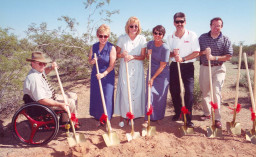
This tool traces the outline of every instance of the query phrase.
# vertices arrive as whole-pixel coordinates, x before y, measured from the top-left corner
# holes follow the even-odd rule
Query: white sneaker
[[[121,128],[124,127],[124,122],[122,121],[118,123],[120,124],[119,125]]]

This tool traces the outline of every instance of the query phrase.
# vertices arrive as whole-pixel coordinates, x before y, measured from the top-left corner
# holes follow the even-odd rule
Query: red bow
[[[153,110],[153,108],[152,104],[151,104],[149,109],[147,113],[148,116],[152,114]]]
[[[255,121],[256,117],[255,113],[253,112],[252,108],[250,108],[251,112],[251,120],[254,121]]]
[[[237,104],[236,111],[236,113],[239,113],[241,110],[241,104]],[[235,108],[228,107],[230,108],[228,109],[235,110]]]
[[[218,109],[218,107],[217,103],[213,103],[212,100],[210,103],[212,107],[214,110]]]
[[[184,105],[181,109],[181,112],[184,114],[190,114],[190,113],[186,107]]]
[[[104,120],[106,123],[108,116],[103,113],[100,119],[100,123],[104,124]]]
[[[77,119],[75,114],[73,113],[71,113],[71,120],[76,123],[78,122],[78,119]]]
[[[134,115],[130,112],[127,112],[126,117],[128,117],[128,119],[134,119]]]

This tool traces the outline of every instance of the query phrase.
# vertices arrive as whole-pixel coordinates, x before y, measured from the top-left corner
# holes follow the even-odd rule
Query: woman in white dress
[[[140,20],[136,17],[130,17],[127,22],[125,28],[126,34],[119,36],[116,46],[117,58],[120,58],[120,62],[118,82],[117,89],[115,105],[114,110],[114,114],[120,115],[120,121],[119,126],[122,127],[124,126],[123,118],[126,118],[126,115],[129,110],[128,91],[127,87],[126,72],[125,62],[128,62],[129,76],[130,84],[130,88],[134,118],[136,118],[144,116],[145,102],[145,81],[144,74],[143,61],[145,57],[146,47],[146,39],[144,36],[140,35],[141,31]]]

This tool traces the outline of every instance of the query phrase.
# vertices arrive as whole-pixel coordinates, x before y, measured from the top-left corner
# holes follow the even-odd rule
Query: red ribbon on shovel
[[[190,113],[186,107],[184,105],[181,109],[181,112],[184,114],[190,114]]]
[[[130,112],[127,112],[126,117],[128,117],[128,119],[134,119],[134,115]]]
[[[251,112],[251,120],[254,121],[255,121],[256,117],[255,113],[253,112],[252,108],[250,108]]]
[[[78,123],[78,119],[76,117],[74,113],[71,113],[71,119],[74,123]]]
[[[147,115],[149,115],[147,116],[152,115],[153,111],[153,107],[151,103],[148,113],[147,111]]]
[[[107,115],[103,113],[100,119],[100,123],[104,124],[104,120],[106,123],[108,116]]]
[[[217,103],[213,103],[212,100],[210,103],[212,107],[214,110],[218,109],[218,107]]]
[[[241,110],[241,104],[237,104],[236,113],[239,113]],[[233,108],[229,107],[229,109],[233,110],[234,112],[235,108]]]

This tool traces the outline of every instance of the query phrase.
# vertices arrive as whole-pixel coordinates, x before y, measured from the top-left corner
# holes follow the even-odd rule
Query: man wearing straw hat
[[[200,73],[199,78],[200,88],[202,92],[203,101],[203,109],[204,115],[201,116],[201,120],[205,120],[210,119],[211,107],[210,100],[211,102],[210,93],[210,88],[209,79],[209,70],[208,59],[211,63],[212,78],[213,92],[213,100],[216,105],[217,102],[217,109],[215,109],[215,126],[218,128],[222,128],[220,112],[221,96],[221,90],[223,86],[226,73],[226,68],[223,63],[231,58],[233,51],[231,41],[227,37],[222,34],[221,30],[223,26],[223,20],[219,17],[215,17],[210,22],[210,29],[211,29],[208,33],[202,34],[199,38],[200,50],[201,48],[200,57]]]
[[[67,111],[66,105],[70,107],[70,111],[75,117],[71,119],[76,119],[77,112],[76,109],[77,96],[76,93],[72,93],[70,92],[66,94],[68,99],[68,104],[65,104],[63,100],[63,96],[59,94],[55,94],[54,90],[48,81],[46,77],[46,75],[52,71],[58,65],[54,62],[52,62],[51,66],[46,67],[47,63],[51,63],[51,61],[45,58],[43,53],[41,52],[33,52],[31,58],[27,58],[26,61],[30,62],[32,68],[29,72],[25,80],[23,87],[23,91],[24,95],[23,99],[25,103],[32,102],[37,102],[43,105],[49,106],[53,108],[60,108],[66,111]],[[62,121],[67,121],[67,115],[62,118]],[[77,123],[76,127],[79,127],[79,123]]]

